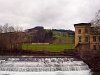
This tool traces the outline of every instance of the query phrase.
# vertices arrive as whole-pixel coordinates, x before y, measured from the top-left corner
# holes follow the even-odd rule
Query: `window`
[[[100,41],[100,35],[99,37],[99,43]]]
[[[88,29],[85,29],[85,33],[88,33]]]
[[[93,41],[96,42],[96,36],[93,36]]]
[[[92,49],[96,50],[96,45],[92,46],[95,48]]]
[[[100,45],[97,45],[97,46],[96,50],[100,50]]]
[[[90,38],[86,37],[85,38],[85,42],[86,42],[90,41],[88,39]]]
[[[78,33],[81,34],[81,29],[80,30],[79,28]]]
[[[99,46],[99,51],[100,49],[100,44]]]
[[[81,36],[79,36],[79,42],[81,42]]]

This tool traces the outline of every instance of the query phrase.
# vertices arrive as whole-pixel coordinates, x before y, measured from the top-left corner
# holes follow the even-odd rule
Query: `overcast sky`
[[[0,24],[3,25],[6,23],[10,24],[11,25],[18,26],[16,25],[21,26],[25,29],[27,28],[31,28],[37,26],[44,26],[45,28],[49,28],[49,29],[53,28],[62,29],[60,28],[65,29],[69,29],[74,30],[74,28],[73,24],[84,22],[89,22],[94,18],[95,14],[100,8],[100,0],[0,0]]]

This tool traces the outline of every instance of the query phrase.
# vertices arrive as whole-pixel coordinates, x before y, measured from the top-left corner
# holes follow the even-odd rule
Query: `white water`
[[[1,59],[0,66],[0,75],[6,75],[4,74],[9,75],[92,75],[90,74],[90,70],[88,66],[89,65],[87,65],[82,61],[75,60],[74,58],[65,58],[67,57],[59,58],[61,57],[57,58],[46,58],[42,57],[44,58],[27,57],[15,57],[17,58],[11,57],[7,57],[5,61],[5,58],[0,58]]]

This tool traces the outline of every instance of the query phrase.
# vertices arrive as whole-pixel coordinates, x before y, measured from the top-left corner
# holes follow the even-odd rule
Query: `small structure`
[[[95,50],[100,51],[100,26],[96,27],[94,27],[89,23],[81,23],[77,24],[74,24],[75,30],[75,46],[79,48],[80,46],[81,50]]]

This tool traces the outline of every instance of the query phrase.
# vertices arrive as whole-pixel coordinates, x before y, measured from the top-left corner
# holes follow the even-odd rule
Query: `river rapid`
[[[0,75],[97,75],[92,73],[87,64],[80,60],[74,58],[68,57],[42,57],[26,56],[13,56],[15,57],[11,56],[0,56]]]

